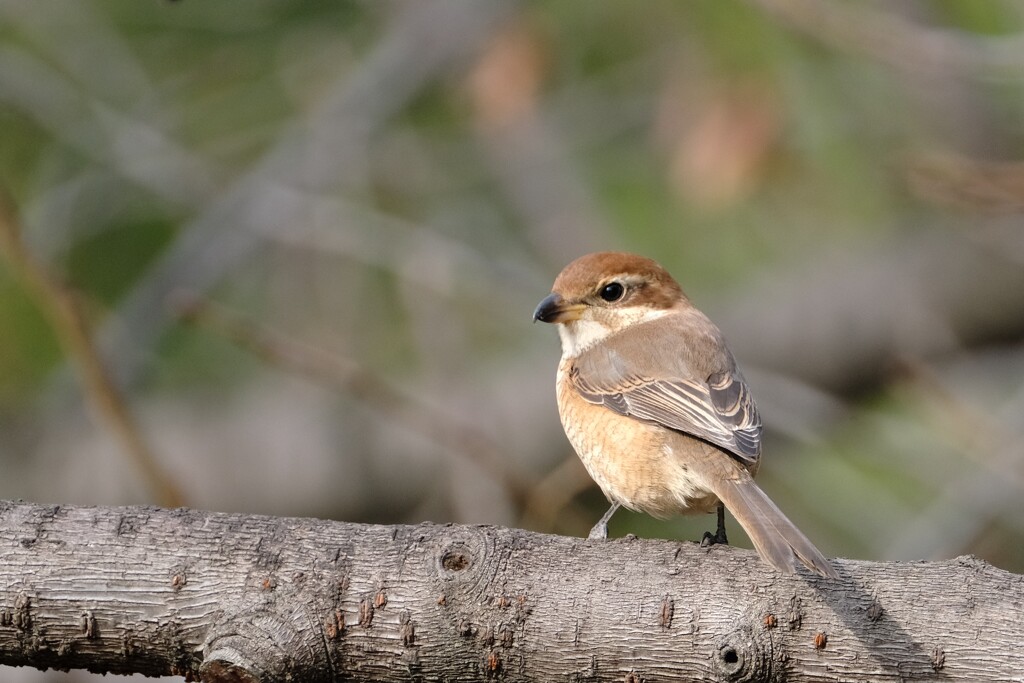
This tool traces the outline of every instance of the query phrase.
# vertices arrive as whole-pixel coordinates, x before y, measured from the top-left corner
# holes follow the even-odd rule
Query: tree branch
[[[836,562],[840,581],[776,574],[745,549],[630,538],[599,542],[501,528],[451,525],[383,526],[143,507],[97,508],[0,502],[0,664],[124,673],[173,674],[210,681],[483,680],[687,681],[1008,680],[1024,669],[1024,627],[1016,607],[1024,598],[1024,579],[969,557],[934,563]]]

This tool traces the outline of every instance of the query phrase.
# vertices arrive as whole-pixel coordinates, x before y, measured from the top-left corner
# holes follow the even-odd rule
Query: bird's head
[[[630,326],[662,317],[687,300],[681,288],[666,270],[653,260],[633,254],[618,252],[597,252],[580,257],[565,267],[556,279],[551,294],[540,302],[533,314],[534,321],[558,323],[564,354],[571,357],[583,352],[594,344]]]

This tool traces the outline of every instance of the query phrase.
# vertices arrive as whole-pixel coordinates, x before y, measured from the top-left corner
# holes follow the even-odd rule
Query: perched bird
[[[705,534],[705,541],[726,543],[723,502],[747,533],[763,560],[782,572],[794,573],[799,563],[822,576],[837,577],[829,562],[753,481],[760,462],[762,426],[753,399],[718,328],[691,303],[675,280],[656,261],[629,253],[605,252],[588,254],[570,263],[556,278],[552,292],[534,309],[533,320],[557,324],[563,350],[556,381],[557,404],[565,432],[589,473],[612,504],[590,533],[592,539],[607,538],[607,522],[621,505],[662,519],[675,514],[718,511],[717,534]]]

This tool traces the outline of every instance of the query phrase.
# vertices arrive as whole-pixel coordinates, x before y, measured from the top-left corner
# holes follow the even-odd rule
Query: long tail
[[[798,561],[814,572],[824,577],[839,578],[834,568],[808,539],[783,513],[767,495],[756,484],[748,475],[718,482],[716,493],[744,529],[761,557],[769,564],[784,573],[796,573]]]

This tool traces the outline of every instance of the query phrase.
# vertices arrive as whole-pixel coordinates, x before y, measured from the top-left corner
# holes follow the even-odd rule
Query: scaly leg
[[[717,506],[717,529],[714,535],[706,531],[701,541],[701,547],[706,547],[717,544],[728,545],[728,541],[725,528],[725,510],[723,502],[719,502]]]
[[[608,533],[607,525],[609,520],[620,507],[620,503],[613,503],[609,509],[592,528],[588,535],[588,539],[595,540],[603,540],[607,539]]]

